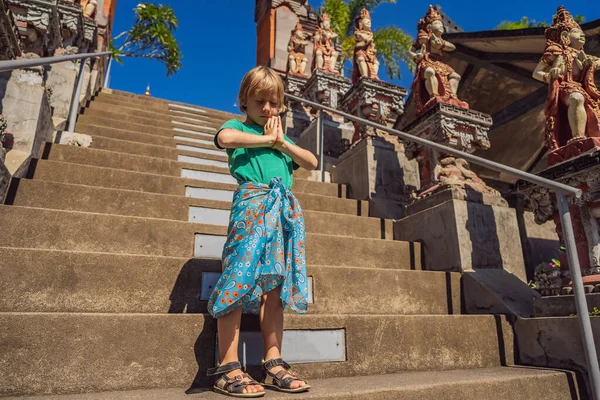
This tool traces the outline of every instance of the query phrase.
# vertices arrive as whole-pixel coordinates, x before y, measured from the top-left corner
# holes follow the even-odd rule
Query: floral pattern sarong
[[[307,307],[308,291],[305,250],[305,229],[303,213],[296,198],[281,182],[280,178],[273,178],[269,185],[247,182],[241,184],[234,194],[227,237],[222,256],[224,270],[211,295],[208,304],[208,312],[217,319],[239,307],[243,307],[243,313],[259,314],[262,296],[281,285],[280,295],[284,308],[288,307],[298,313],[304,313]]]

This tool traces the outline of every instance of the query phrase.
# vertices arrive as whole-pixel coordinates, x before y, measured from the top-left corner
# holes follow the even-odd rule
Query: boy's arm
[[[314,170],[318,167],[318,162],[315,156],[309,151],[298,146],[285,140],[281,142],[279,141],[275,144],[274,148],[282,152],[290,157],[297,164],[301,167],[308,170]]]
[[[219,145],[223,148],[247,148],[270,147],[274,145],[276,138],[272,136],[262,135],[257,135],[240,131],[232,128],[225,128],[218,133],[217,140]]]

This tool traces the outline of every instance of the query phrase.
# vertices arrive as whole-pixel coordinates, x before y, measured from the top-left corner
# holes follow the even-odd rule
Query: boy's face
[[[261,126],[264,126],[269,118],[278,114],[279,108],[279,104],[278,99],[275,93],[260,93],[262,94],[248,96],[248,100],[246,106],[246,112],[248,116],[252,121]]]

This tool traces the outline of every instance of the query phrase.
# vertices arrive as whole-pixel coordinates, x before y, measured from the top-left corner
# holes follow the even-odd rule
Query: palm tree
[[[352,60],[355,44],[355,39],[353,33],[355,20],[364,6],[370,12],[382,3],[396,3],[396,0],[347,0],[324,0],[318,14],[326,13],[331,17],[331,29],[340,36],[343,61]],[[411,71],[414,71],[414,63],[408,53],[414,39],[398,27],[392,26],[373,31],[374,42],[380,62],[387,70],[388,76],[392,79],[401,77],[400,64],[405,63]]]

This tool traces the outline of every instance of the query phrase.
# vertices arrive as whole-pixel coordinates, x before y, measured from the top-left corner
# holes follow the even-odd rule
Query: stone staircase
[[[5,205],[0,206],[0,378],[0,396],[23,396],[74,399],[224,399],[206,390],[205,371],[215,360],[216,322],[206,312],[205,280],[218,275],[232,193],[236,186],[228,174],[226,154],[213,146],[213,134],[224,121],[240,115],[112,91],[99,93],[80,116],[75,131],[93,136],[90,148],[47,143],[42,158],[32,163],[27,179],[13,181]],[[297,363],[294,368],[315,387],[303,399],[540,399],[552,400],[578,398],[572,373],[514,366],[513,329],[504,316],[461,314],[461,274],[421,270],[421,245],[393,240],[393,222],[368,217],[368,202],[348,199],[346,185],[308,181],[297,175],[293,189],[306,213],[308,274],[312,279],[312,303],[306,316],[285,313],[285,331],[307,339],[289,352],[298,357],[330,345],[343,358]],[[257,329],[254,318],[243,319],[243,337],[249,338]],[[342,332],[341,340],[328,343],[328,332]],[[268,391],[267,397],[277,399],[290,396]]]

